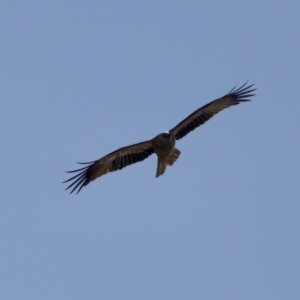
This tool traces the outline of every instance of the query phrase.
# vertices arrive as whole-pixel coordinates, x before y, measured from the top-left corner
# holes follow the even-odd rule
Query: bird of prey
[[[88,166],[72,171],[66,173],[80,172],[62,183],[73,181],[66,189],[73,187],[70,194],[78,188],[77,193],[85,186],[97,178],[109,172],[120,170],[127,166],[144,160],[155,152],[158,158],[157,165],[156,178],[163,174],[168,166],[172,166],[179,156],[181,152],[175,147],[175,141],[180,139],[199,126],[203,124],[215,115],[224,109],[242,102],[250,101],[249,98],[255,95],[251,93],[256,90],[252,85],[245,84],[238,88],[234,87],[232,90],[222,97],[215,100],[203,106],[195,111],[169,131],[166,131],[149,140],[121,148],[95,161],[79,164],[85,164]]]

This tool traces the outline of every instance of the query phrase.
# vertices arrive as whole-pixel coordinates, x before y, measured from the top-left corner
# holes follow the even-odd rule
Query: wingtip
[[[230,92],[225,95],[225,97],[228,96],[232,96],[238,103],[243,102],[251,101],[252,100],[248,98],[255,96],[257,94],[251,93],[253,92],[257,89],[252,87],[254,86],[254,83],[247,86],[248,82],[247,80],[244,84],[237,88],[232,89]]]

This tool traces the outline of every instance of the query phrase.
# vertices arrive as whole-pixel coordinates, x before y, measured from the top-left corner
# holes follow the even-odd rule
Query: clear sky
[[[300,1],[2,1],[0,5],[1,66],[0,91],[1,180],[0,201],[0,299],[289,299],[300,299],[300,146],[299,139],[300,83]],[[247,81],[257,86],[256,96],[249,102],[223,111],[176,144],[181,151],[181,157],[164,175],[155,179],[156,159],[154,155],[142,162],[99,178],[76,194],[68,195],[62,182],[70,177],[63,171],[77,169],[76,161],[93,161],[121,147],[149,139],[174,126],[197,108],[223,95],[236,85]]]

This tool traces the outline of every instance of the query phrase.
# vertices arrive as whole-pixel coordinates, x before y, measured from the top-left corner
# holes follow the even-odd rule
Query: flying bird
[[[80,164],[86,164],[84,168],[66,172],[68,173],[80,172],[62,183],[73,181],[66,189],[72,188],[70,195],[78,188],[77,193],[85,186],[97,178],[110,172],[120,170],[127,166],[144,160],[154,153],[158,156],[157,165],[156,178],[163,174],[168,166],[172,166],[179,157],[181,152],[175,146],[175,142],[183,137],[196,128],[203,124],[215,115],[224,109],[242,102],[250,101],[249,98],[255,95],[251,93],[256,90],[252,85],[245,84],[238,88],[234,87],[232,90],[222,97],[215,100],[203,106],[195,111],[169,131],[166,131],[149,140],[121,148],[95,161]]]

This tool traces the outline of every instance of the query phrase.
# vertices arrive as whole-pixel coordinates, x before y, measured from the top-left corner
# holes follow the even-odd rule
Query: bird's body
[[[172,133],[167,132],[163,132],[155,137],[152,141],[152,144],[155,152],[160,159],[166,159],[172,152],[175,146],[175,142],[176,142],[174,134],[171,132]]]
[[[158,157],[158,161],[157,168],[156,177],[158,177],[164,173],[168,165],[169,166],[170,166],[176,161],[180,154],[179,150],[175,148],[175,145],[176,141],[174,133],[166,131],[166,132],[162,133],[158,135],[153,139],[152,138],[152,143],[154,151]]]
[[[254,85],[246,86],[244,85],[237,89],[232,89],[229,93],[222,97],[213,101],[198,109],[170,130],[166,131],[147,141],[121,148],[95,161],[88,163],[80,163],[88,166],[77,170],[71,171],[67,173],[80,172],[64,182],[68,182],[74,180],[67,188],[68,189],[74,186],[71,193],[78,188],[77,193],[90,182],[103,175],[109,172],[120,170],[125,167],[132,164],[143,160],[154,153],[158,156],[156,178],[164,173],[167,167],[172,165],[178,158],[181,152],[175,146],[176,140],[179,140],[191,131],[203,124],[213,116],[224,109],[242,102],[250,101],[248,98],[255,95],[250,93],[256,90],[250,88]]]

